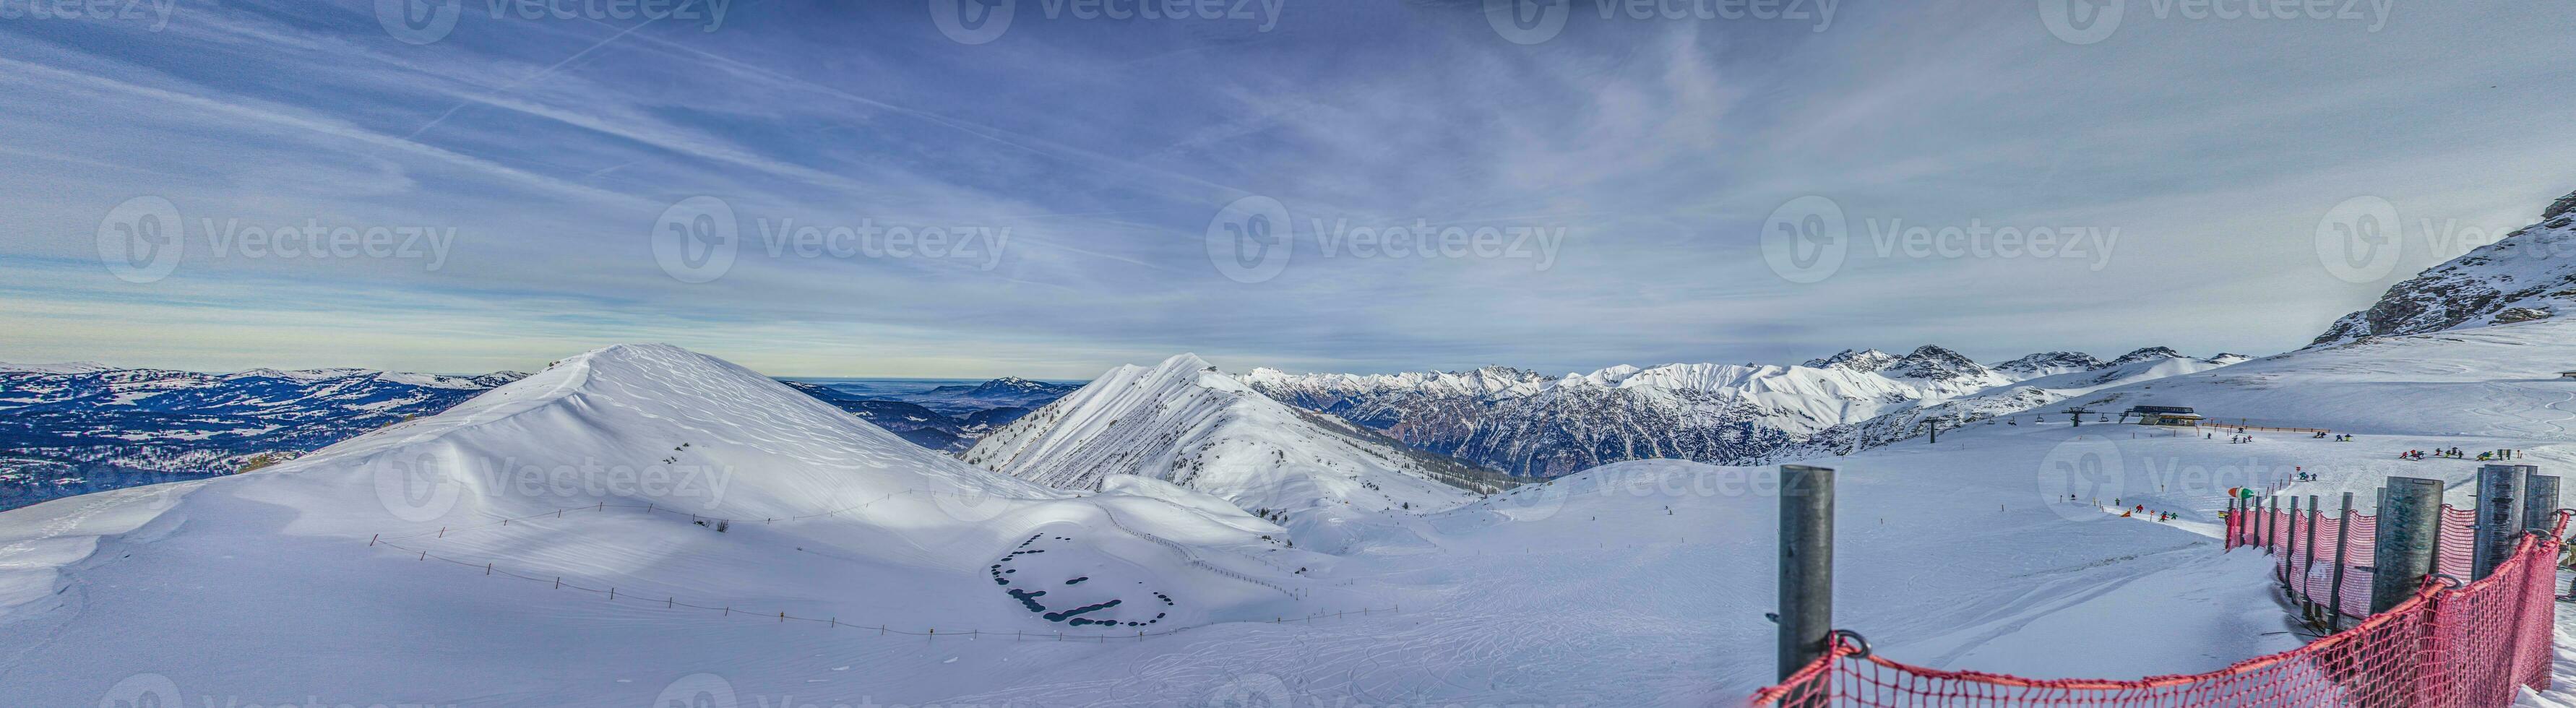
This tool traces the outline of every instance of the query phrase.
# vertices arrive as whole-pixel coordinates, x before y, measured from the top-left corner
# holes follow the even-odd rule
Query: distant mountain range
[[[1797,366],[1706,364],[1672,364],[1648,368],[1624,366],[1556,377],[1499,365],[1465,372],[1432,372],[1385,375],[1293,374],[1260,368],[1242,376],[1242,382],[1274,399],[1374,428],[1417,448],[1528,476],[1558,476],[1625,459],[1674,458],[1724,464],[1752,464],[1848,451],[1924,434],[1928,418],[1981,419],[2027,410],[2109,386],[2225,366],[2248,358],[2230,353],[2199,360],[2161,346],[2141,349],[2107,361],[2078,352],[2043,352],[1988,366],[1940,346],[1923,346],[1903,356],[1873,349],[1849,350]]]
[[[231,473],[252,465],[285,461],[393,423],[436,414],[494,388],[528,376],[517,372],[454,376],[347,368],[291,371],[266,369],[224,374],[157,369],[129,369],[85,362],[35,365],[0,364],[0,510],[81,493]],[[1079,386],[1006,378],[980,383],[937,387],[896,400],[850,396],[824,386],[794,382],[788,384],[930,449],[953,452],[965,449],[977,435],[1009,422]]]
[[[1430,501],[1363,474],[1367,500],[1293,484],[1256,495],[1250,483],[1193,483],[1210,465],[1237,466],[1234,431],[1285,430],[1359,453],[1304,454],[1335,475],[1374,470],[1466,488],[1496,487],[1495,474],[1550,477],[1622,460],[1665,457],[1745,465],[1844,452],[1922,435],[1934,418],[1957,424],[2023,412],[2116,385],[2214,368],[2245,359],[2231,354],[2201,360],[2158,346],[2104,360],[2079,352],[2046,352],[1986,366],[1942,347],[1926,346],[1902,355],[1870,349],[1850,350],[1795,366],[1704,364],[1617,367],[1556,377],[1508,367],[1389,375],[1289,374],[1262,368],[1238,376],[1196,371],[1197,359],[1113,371],[1169,389],[1049,407],[1083,385],[1009,378],[973,383],[910,382],[909,388],[787,380],[789,386],[917,444],[991,469],[1076,487],[1111,470],[1164,479],[1263,508],[1290,508],[1298,499],[1268,497],[1280,488],[1373,507]],[[526,375],[513,372],[454,376],[343,369],[215,374],[77,363],[0,368],[0,508],[104,489],[239,471],[246,466],[282,461],[408,418],[431,415]],[[1156,438],[1199,440],[1197,449],[1102,452],[1090,437],[1152,419]],[[1238,389],[1299,414],[1253,415],[1260,406],[1234,399]],[[1075,410],[1111,404],[1128,407],[1082,413],[1105,427],[1061,427]],[[1222,404],[1223,413],[1168,419],[1173,408]],[[1052,447],[1042,463],[1024,448],[1040,437]],[[1291,469],[1285,448],[1269,452],[1274,468]],[[1194,371],[1153,373],[1177,365]]]
[[[254,460],[279,461],[412,417],[433,415],[495,387],[523,378],[525,374],[506,372],[467,377],[344,369],[286,371],[270,369],[218,374],[157,369],[122,369],[86,364],[0,365],[0,509],[62,496],[138,484],[237,471]]]
[[[1080,384],[1043,382],[1011,377],[974,384],[941,385],[918,393],[898,394],[854,395],[822,383],[785,381],[788,385],[880,426],[917,445],[944,452],[960,452],[972,445],[977,438],[1079,388]]]

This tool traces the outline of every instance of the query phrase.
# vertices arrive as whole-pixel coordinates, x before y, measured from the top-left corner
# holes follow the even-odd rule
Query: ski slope
[[[181,702],[628,706],[713,697],[739,705],[977,704],[1034,706],[1507,704],[1696,705],[1732,703],[1772,678],[1773,470],[1652,459],[1616,464],[1426,514],[1376,514],[1344,522],[1411,545],[1362,545],[1336,556],[1283,547],[1277,528],[1204,491],[1143,476],[1103,476],[1092,490],[1059,491],[931,454],[739,367],[667,347],[615,347],[576,358],[442,415],[388,428],[262,473],[69,498],[0,514],[0,682],[24,705],[84,705],[169,688]],[[2088,396],[2197,406],[2213,416],[2311,418],[2361,436],[2355,443],[2258,433],[2251,444],[2130,425],[1974,424],[1941,437],[1818,461],[1841,470],[1837,622],[1908,663],[2046,677],[2127,677],[2201,671],[2300,644],[2258,555],[2220,552],[2214,531],[2226,488],[2317,471],[2294,495],[2366,491],[2394,473],[2466,482],[2476,462],[2396,460],[2400,449],[2516,447],[2547,469],[2571,469],[2565,436],[2513,423],[2552,398],[2525,370],[2576,355],[2575,337],[2528,325],[2375,340],[2376,356],[2328,348],[2246,363],[2272,384],[2251,394],[2234,367],[2093,391]],[[525,463],[731,470],[694,497],[678,483],[630,494],[533,492],[479,466],[496,457]],[[1175,599],[1151,627],[1074,627],[1046,620],[1003,591],[1045,589],[1049,612],[1121,599],[1109,616]],[[378,533],[403,546],[621,592],[620,601],[369,545]],[[732,522],[722,534],[674,513],[579,507],[650,503]],[[2119,516],[2091,498],[2178,513],[2171,524]],[[774,619],[780,611],[859,627]],[[2528,697],[2534,706],[2572,703],[2562,694]],[[729,611],[660,606],[663,597]]]

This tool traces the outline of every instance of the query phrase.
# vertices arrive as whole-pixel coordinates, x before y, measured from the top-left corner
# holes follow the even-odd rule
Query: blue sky
[[[2295,348],[2396,281],[2522,225],[2576,182],[2568,6],[2556,3],[2337,4],[2352,17],[2252,17],[2241,3],[1921,2],[1797,4],[1804,17],[1723,17],[1743,5],[1660,3],[1681,17],[1630,17],[1626,5],[1567,2],[1561,26],[1495,24],[1482,2],[1221,3],[1247,17],[1101,17],[1077,3],[1024,0],[972,30],[940,24],[947,1],[870,3],[735,2],[651,20],[608,0],[453,5],[454,25],[387,23],[375,2],[148,1],[95,14],[46,0],[0,0],[0,273],[0,361],[88,360],[201,369],[344,365],[453,372],[519,368],[616,341],[671,341],[781,375],[1088,377],[1107,367],[1193,350],[1224,366],[1380,372],[1503,363],[1553,372],[1680,361],[1794,362],[1848,348],[1942,344],[1988,361],[2059,348],[2110,355],[2146,345],[2263,354]],[[2359,197],[2399,215],[2362,267],[2335,267],[2318,234]],[[2062,250],[1906,247],[1906,228],[2061,232]],[[1843,256],[1782,262],[1765,229],[1811,225],[1819,202],[1838,212]],[[2122,11],[2080,27],[2050,26],[2051,7]]]

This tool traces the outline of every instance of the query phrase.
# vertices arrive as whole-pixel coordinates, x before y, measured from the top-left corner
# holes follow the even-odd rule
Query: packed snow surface
[[[256,474],[74,497],[0,514],[0,680],[19,705],[94,705],[147,692],[187,704],[418,703],[488,706],[768,705],[961,704],[1053,706],[1462,704],[1699,705],[1732,703],[1772,678],[1773,471],[1657,459],[1620,463],[1423,514],[1381,510],[1341,522],[1405,544],[1358,544],[1336,556],[1286,546],[1221,486],[1175,483],[1170,474],[1110,475],[1063,490],[934,455],[750,371],[671,347],[622,346],[581,355],[438,416],[394,426]],[[2202,671],[2298,644],[2258,555],[2220,552],[2214,533],[2225,490],[2315,472],[2295,495],[2366,491],[2392,473],[2466,482],[2476,462],[2396,459],[2400,450],[2520,448],[2545,469],[2568,469],[2575,383],[2545,380],[2538,371],[2576,358],[2576,332],[2541,323],[2391,338],[2084,392],[2084,399],[2195,406],[2213,417],[2310,424],[2359,435],[2354,443],[2259,432],[2250,444],[2184,431],[2052,419],[1974,424],[1941,436],[1817,462],[1839,469],[1837,625],[1864,633],[1881,653],[1911,663],[2049,677],[2132,677]],[[1229,410],[1222,382],[1191,379],[1210,399],[1175,400],[1165,367],[1126,374],[1160,393],[1127,409],[1174,403]],[[2169,524],[2117,515],[2112,501],[2178,514]],[[2564,693],[2525,698],[2534,705],[2570,705]]]

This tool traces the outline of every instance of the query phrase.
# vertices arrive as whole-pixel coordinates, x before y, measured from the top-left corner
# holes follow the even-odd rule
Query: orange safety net
[[[2568,518],[2562,511],[2553,534],[2525,534],[2512,554],[2488,577],[2460,587],[2429,578],[2412,598],[2354,626],[2291,651],[2250,659],[2213,672],[2126,680],[2034,679],[1974,671],[1948,671],[1904,664],[1871,653],[1837,636],[1826,655],[1778,684],[1753,695],[1757,706],[2243,706],[2509,706],[2522,686],[2545,691],[2551,683],[2555,567]],[[2346,614],[2368,609],[2371,518],[2355,514],[2349,532],[2338,529],[2339,514],[2313,515],[2325,519],[2315,527],[2321,562],[2308,558],[2310,523],[2281,510],[2275,519],[2263,511],[2228,519],[2227,547],[2266,545],[2284,559],[2275,569],[2299,597],[2329,598],[2336,540],[2347,534],[2343,599]],[[2468,536],[2453,537],[2451,509],[2444,509],[2442,566],[2456,555],[2465,578]],[[2295,519],[2297,548],[2289,547]],[[2275,530],[2266,521],[2284,522]]]

